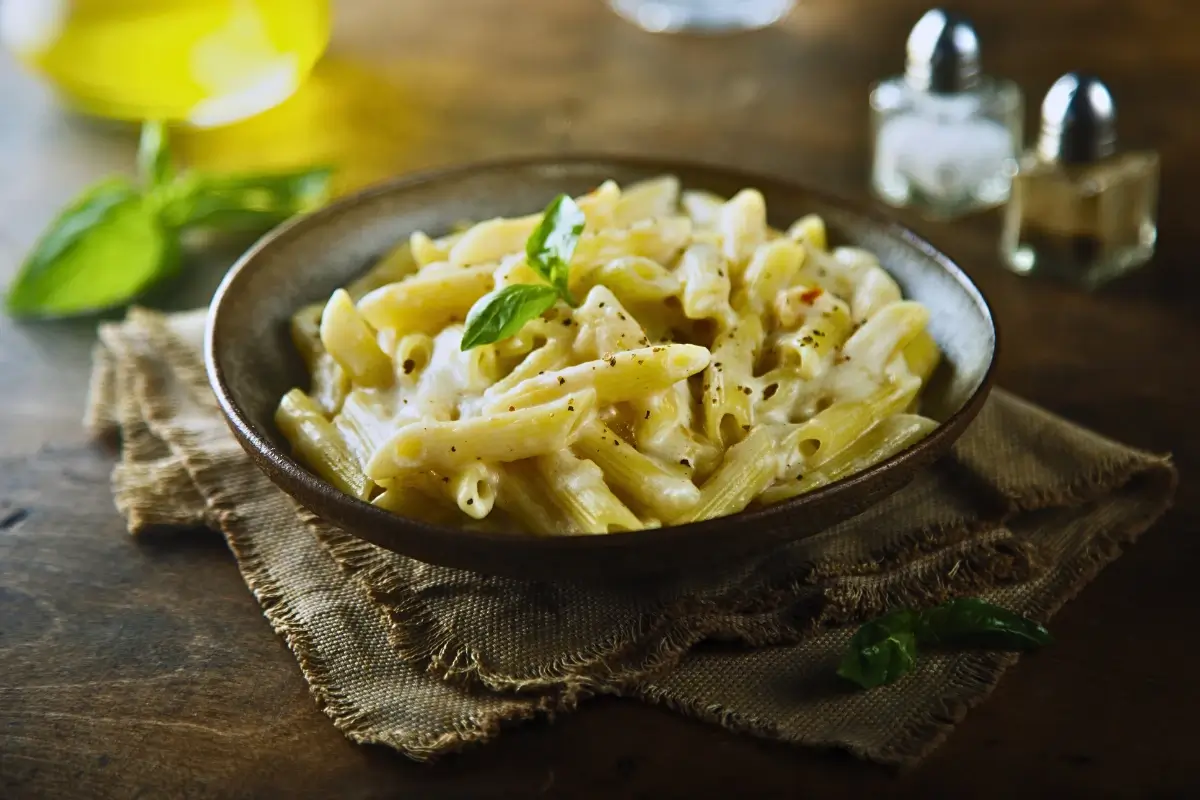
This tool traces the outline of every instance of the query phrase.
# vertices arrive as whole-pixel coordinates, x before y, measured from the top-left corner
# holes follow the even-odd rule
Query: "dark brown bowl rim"
[[[233,398],[218,360],[217,322],[226,296],[242,274],[253,269],[260,253],[352,207],[378,197],[468,173],[524,168],[590,164],[611,165],[667,174],[717,173],[744,186],[797,193],[869,220],[928,257],[953,276],[984,315],[992,333],[991,357],[981,381],[966,402],[920,441],[869,468],[792,499],[774,505],[691,523],[602,535],[520,536],[523,547],[584,552],[643,544],[670,545],[760,523],[768,519],[804,513],[805,508],[834,503],[843,496],[852,496],[855,488],[912,461],[924,462],[929,450],[945,450],[980,411],[992,386],[1000,347],[999,334],[991,308],[977,286],[955,262],[923,238],[877,209],[785,179],[701,161],[596,153],[575,153],[488,159],[420,170],[387,180],[338,199],[312,213],[292,219],[266,234],[241,256],[222,279],[209,306],[204,335],[204,363],[211,387],[231,430],[256,463],[289,494],[316,511],[328,504],[342,507],[361,522],[348,532],[387,548],[391,539],[373,532],[398,525],[446,540],[514,544],[514,534],[437,525],[397,515],[344,493],[306,469],[286,452],[261,436]]]

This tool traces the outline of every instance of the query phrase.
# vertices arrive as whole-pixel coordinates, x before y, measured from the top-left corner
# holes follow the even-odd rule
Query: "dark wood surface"
[[[1055,619],[1057,646],[1020,664],[927,762],[903,776],[841,756],[769,745],[629,702],[599,701],[554,722],[511,730],[495,743],[429,767],[345,741],[310,699],[293,658],[268,628],[219,537],[201,531],[137,544],[128,539],[107,491],[113,455],[88,443],[79,425],[95,323],[23,325],[0,323],[0,797],[469,796],[681,797],[834,795],[1007,796],[1036,789],[1067,795],[1167,796],[1200,792],[1195,726],[1200,690],[1191,673],[1200,553],[1200,436],[1195,419],[1200,343],[1195,134],[1200,117],[1200,11],[1192,0],[1022,0],[1004,3],[956,3],[977,21],[989,71],[1015,78],[1030,92],[1030,118],[1049,83],[1069,68],[1094,69],[1109,82],[1118,100],[1125,143],[1159,148],[1165,155],[1161,247],[1155,266],[1093,296],[1004,274],[995,262],[997,215],[917,228],[962,262],[990,298],[1003,332],[1000,384],[1119,440],[1175,455],[1183,476],[1175,509]],[[720,40],[655,37],[634,30],[595,1],[349,0],[340,4],[332,55],[298,100],[251,123],[188,137],[180,146],[191,163],[237,167],[339,157],[345,189],[404,170],[472,158],[552,151],[596,150],[689,157],[782,174],[853,196],[862,196],[866,169],[868,83],[899,70],[905,33],[924,7],[914,0],[803,0],[784,25],[759,34]],[[40,85],[5,60],[0,69],[0,278],[7,278],[50,215],[88,180],[131,166],[130,132],[70,118]],[[196,261],[184,279],[155,298],[160,307],[190,307],[204,302],[234,250]]]

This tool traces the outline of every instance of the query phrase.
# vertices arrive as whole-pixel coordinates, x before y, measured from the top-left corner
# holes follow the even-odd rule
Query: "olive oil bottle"
[[[304,80],[327,46],[330,29],[329,0],[4,0],[0,5],[0,38],[23,64],[46,78],[69,105],[87,114],[122,120],[160,119],[203,127],[218,126],[253,116],[286,100]]]

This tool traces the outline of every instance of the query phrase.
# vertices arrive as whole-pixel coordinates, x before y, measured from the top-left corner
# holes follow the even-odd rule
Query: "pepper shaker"
[[[926,13],[912,30],[907,43],[906,74],[881,81],[872,89],[870,100],[874,143],[872,189],[881,200],[896,207],[910,207],[931,218],[944,219],[1003,204],[1009,197],[1016,157],[1022,147],[1023,95],[1013,82],[989,77],[981,73],[979,40],[969,20],[936,8]]]
[[[1107,86],[1094,77],[1072,73],[1061,77],[1046,94],[1042,107],[1041,132],[1035,147],[1022,156],[1006,215],[1000,250],[1004,263],[1017,273],[1045,275],[1092,288],[1146,263],[1154,253],[1157,234],[1156,222],[1160,156],[1151,151],[1118,153],[1116,142],[1116,106]]]

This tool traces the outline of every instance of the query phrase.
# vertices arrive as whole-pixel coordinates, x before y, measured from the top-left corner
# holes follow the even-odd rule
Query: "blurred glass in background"
[[[645,30],[657,33],[730,33],[767,27],[782,19],[792,8],[795,0],[609,0],[611,7],[619,14]]]
[[[297,90],[327,46],[330,32],[329,0],[1,0],[0,5],[0,38],[19,60],[49,80],[67,104],[86,114],[122,120],[162,119],[206,128],[244,119],[280,104]]]

